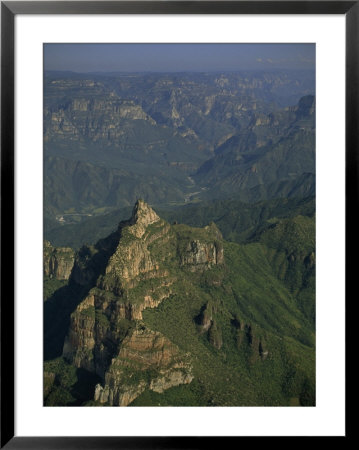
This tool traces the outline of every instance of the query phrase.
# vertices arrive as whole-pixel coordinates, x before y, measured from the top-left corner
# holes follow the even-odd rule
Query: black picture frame
[[[229,437],[61,437],[34,437],[14,436],[15,409],[14,400],[14,254],[14,79],[14,19],[17,14],[302,14],[336,14],[345,15],[346,23],[346,298],[353,287],[355,265],[349,264],[351,256],[357,247],[358,240],[355,222],[349,218],[350,211],[358,206],[358,159],[359,135],[358,131],[359,89],[359,1],[234,1],[53,1],[1,1],[1,217],[1,391],[1,436],[0,447],[8,449],[111,449],[204,448],[210,445],[219,446],[238,445],[237,438]],[[345,437],[349,436],[348,423]]]

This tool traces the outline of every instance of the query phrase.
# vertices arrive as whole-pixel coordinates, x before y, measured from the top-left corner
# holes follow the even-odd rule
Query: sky
[[[72,71],[81,73],[92,72],[143,72],[222,71],[286,69],[315,69],[315,44],[44,44],[44,70],[51,70]]]

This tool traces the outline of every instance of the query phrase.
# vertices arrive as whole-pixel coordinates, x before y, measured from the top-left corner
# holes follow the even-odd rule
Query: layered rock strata
[[[173,386],[189,383],[193,378],[189,355],[184,354],[162,334],[151,330],[143,323],[142,311],[147,308],[155,308],[163,301],[175,293],[186,271],[205,271],[216,265],[224,263],[222,237],[214,223],[203,229],[196,229],[181,225],[170,225],[164,221],[144,202],[140,200],[136,204],[130,220],[120,223],[118,230],[95,246],[83,248],[76,255],[72,281],[88,288],[88,293],[72,315],[70,328],[64,344],[63,355],[70,363],[99,375],[103,380],[103,384],[96,387],[94,397],[97,402],[122,406],[126,406],[146,389],[161,392]]]
[[[147,388],[156,392],[161,393],[173,386],[190,383],[193,378],[191,366],[187,355],[181,355],[178,348],[160,333],[142,327],[136,329],[123,340],[119,353],[116,357],[111,360],[111,364],[105,376],[105,386],[97,385],[95,393],[95,401],[112,405],[126,406]]]
[[[50,278],[54,278],[60,280],[68,280],[70,277],[74,263],[75,253],[73,249],[64,247],[53,247],[48,241],[44,241],[44,257],[43,261],[44,271],[44,275]]]

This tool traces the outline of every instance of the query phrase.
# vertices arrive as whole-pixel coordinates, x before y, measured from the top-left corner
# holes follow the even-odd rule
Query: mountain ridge
[[[231,195],[241,190],[244,201],[255,201],[278,196],[287,196],[289,189],[280,185],[280,181],[291,183],[304,173],[314,173],[313,142],[314,131],[310,129],[309,117],[315,116],[310,105],[306,103],[315,89],[307,87],[303,79],[292,74],[220,74],[160,74],[128,76],[51,76],[45,78],[44,146],[45,156],[45,215],[53,219],[64,214],[92,214],[99,210],[109,211],[117,207],[132,205],[139,196],[150,203],[177,204]],[[298,92],[294,101],[286,106],[275,104],[278,89],[286,88],[291,92]],[[287,141],[280,142],[278,136],[287,133]]]
[[[61,364],[54,359],[45,363],[48,384],[46,401],[51,403],[59,391],[53,369],[83,371],[98,380],[93,384],[92,399],[87,397],[87,405],[135,405],[153,401],[159,394],[165,403],[178,390],[193,404],[269,404],[276,398],[275,404],[287,403],[290,397],[301,397],[305,384],[312,385],[313,328],[298,307],[290,292],[274,275],[262,243],[256,243],[243,246],[223,241],[222,235],[214,224],[199,228],[164,222],[145,202],[138,200],[128,221],[122,221],[114,233],[93,247],[84,247],[77,252],[69,283],[82,289],[82,293],[70,317],[69,327],[63,347]],[[300,370],[295,368],[296,362],[288,364],[297,376],[294,387],[283,385],[288,368],[284,362],[290,356],[295,361],[306,354],[307,361]],[[233,381],[229,390],[233,396],[232,402],[218,382],[224,373]],[[257,284],[258,293],[248,291],[247,282]],[[266,378],[274,370],[280,371],[271,382]],[[242,393],[243,382],[252,386],[247,393]],[[259,386],[262,382],[269,392],[263,398],[264,390]],[[210,371],[207,365],[207,361],[214,365]],[[267,298],[264,303],[261,298],[265,292]],[[198,391],[205,392],[203,399]],[[204,370],[209,370],[207,377]]]

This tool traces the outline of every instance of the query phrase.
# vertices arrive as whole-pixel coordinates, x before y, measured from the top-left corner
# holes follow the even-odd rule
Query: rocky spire
[[[132,226],[131,227],[131,231],[135,236],[140,237],[143,235],[147,226],[160,220],[159,216],[155,213],[151,207],[141,199],[138,199],[135,205],[133,210],[132,215],[130,222]]]

